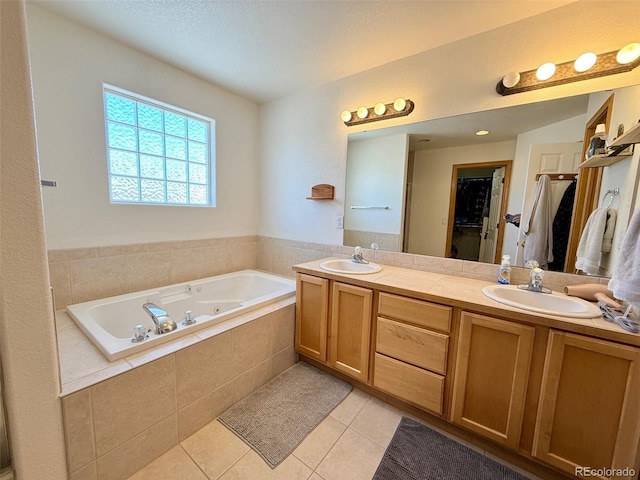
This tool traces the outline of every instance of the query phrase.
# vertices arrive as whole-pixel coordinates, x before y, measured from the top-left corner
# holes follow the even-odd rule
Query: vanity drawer
[[[378,317],[377,322],[377,332],[376,351],[385,355],[438,373],[445,374],[449,336],[387,319]]]
[[[444,382],[444,377],[422,369],[376,353],[375,358],[373,386],[418,406],[439,414],[442,413]]]
[[[434,329],[445,332],[450,332],[451,314],[453,308],[418,300],[380,292],[378,313],[383,316],[409,322],[421,326]]]

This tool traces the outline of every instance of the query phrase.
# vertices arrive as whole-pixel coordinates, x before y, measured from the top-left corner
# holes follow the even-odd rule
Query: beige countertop
[[[295,271],[359,286],[448,305],[479,313],[510,319],[615,341],[640,347],[640,334],[635,334],[625,331],[617,324],[608,322],[601,318],[572,318],[541,314],[505,305],[487,297],[482,292],[482,287],[493,284],[491,282],[384,265],[380,272],[372,274],[359,274],[353,275],[328,272],[320,268],[320,264],[328,259],[326,258],[292,266]]]

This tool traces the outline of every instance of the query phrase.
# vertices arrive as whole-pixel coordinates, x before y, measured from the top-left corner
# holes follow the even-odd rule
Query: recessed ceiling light
[[[490,131],[488,130],[479,130],[475,132],[476,137],[477,136],[484,136],[490,134]]]

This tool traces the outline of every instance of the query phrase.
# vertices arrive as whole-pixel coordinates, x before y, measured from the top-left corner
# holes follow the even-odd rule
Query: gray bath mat
[[[304,362],[299,362],[272,380],[225,411],[218,419],[224,425],[232,431],[255,451],[273,468],[283,461],[304,439],[351,391],[352,386]]]
[[[403,417],[382,459],[372,480],[500,480],[505,479],[512,480],[527,480],[523,476],[503,465],[411,419]]]

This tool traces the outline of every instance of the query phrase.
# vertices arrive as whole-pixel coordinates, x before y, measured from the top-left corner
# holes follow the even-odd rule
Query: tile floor
[[[402,416],[403,412],[355,388],[310,434],[285,461],[273,470],[249,447],[234,434],[216,420],[207,425],[134,475],[128,480],[276,480],[371,480]],[[511,466],[516,470],[532,479],[537,477]]]

